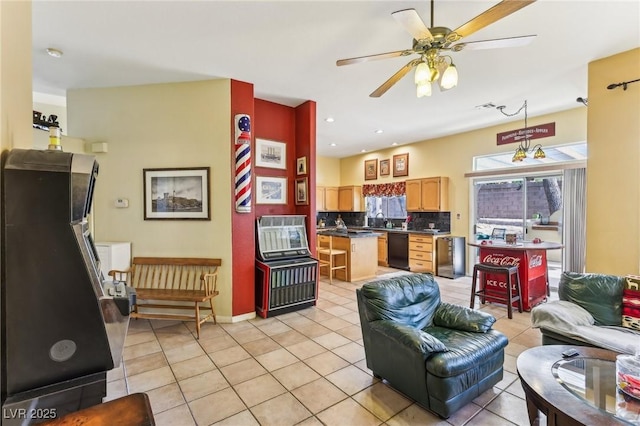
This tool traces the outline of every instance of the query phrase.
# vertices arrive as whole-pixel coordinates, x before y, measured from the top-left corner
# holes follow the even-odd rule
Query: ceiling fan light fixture
[[[431,96],[432,92],[431,85],[431,83],[427,81],[423,81],[417,85],[417,96],[418,98]]]
[[[429,82],[433,82],[437,80],[440,76],[440,72],[438,70],[435,66],[431,66],[430,68],[429,66]]]
[[[430,72],[429,68],[427,64],[423,62],[422,62],[417,65],[415,72],[414,79],[416,85],[419,85],[424,82],[428,82],[429,80]]]
[[[441,79],[440,86],[444,89],[450,89],[457,86],[458,80],[458,74],[457,69],[452,62],[446,69],[443,74]]]

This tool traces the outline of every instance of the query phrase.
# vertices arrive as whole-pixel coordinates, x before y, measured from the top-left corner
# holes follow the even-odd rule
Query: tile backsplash
[[[385,223],[391,222],[393,226],[399,228],[405,220],[400,219],[369,218],[367,220],[364,212],[318,212],[316,218],[317,225],[321,220],[325,223],[325,227],[334,227],[336,218],[340,215],[346,226],[359,227],[367,225],[371,227],[384,227]],[[429,223],[435,223],[434,228],[441,231],[450,232],[451,226],[451,212],[413,212],[408,215],[412,218],[408,225],[408,230],[421,230],[428,229]]]

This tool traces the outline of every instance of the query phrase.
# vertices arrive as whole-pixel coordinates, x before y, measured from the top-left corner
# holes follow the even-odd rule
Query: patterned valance
[[[405,181],[400,181],[402,182],[397,182],[381,184],[367,184],[363,185],[363,196],[400,196],[405,195]]]

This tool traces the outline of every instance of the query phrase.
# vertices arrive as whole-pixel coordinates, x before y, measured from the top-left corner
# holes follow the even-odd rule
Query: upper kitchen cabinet
[[[362,186],[341,186],[339,188],[338,211],[353,211],[357,212],[364,211],[364,203],[362,193]]]
[[[316,189],[316,207],[317,211],[338,211],[339,207],[339,192],[338,187],[325,187],[318,186]]]
[[[409,212],[426,211],[449,211],[448,177],[431,177],[433,178],[412,179],[406,181],[406,210]]]

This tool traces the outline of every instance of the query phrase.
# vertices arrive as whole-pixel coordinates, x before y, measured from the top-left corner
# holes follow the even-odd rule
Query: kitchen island
[[[347,251],[346,269],[335,270],[335,278],[349,282],[358,281],[375,277],[378,267],[378,241],[379,233],[362,230],[333,230],[329,231],[319,231],[318,234],[331,236],[333,248]]]

